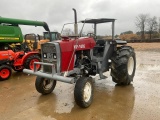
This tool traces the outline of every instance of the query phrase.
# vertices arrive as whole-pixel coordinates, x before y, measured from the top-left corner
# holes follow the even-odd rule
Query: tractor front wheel
[[[78,79],[75,86],[74,93],[75,103],[76,101],[77,105],[83,108],[86,108],[90,106],[93,100],[93,81],[91,77],[82,77]]]
[[[56,85],[56,80],[50,79],[45,78],[37,76],[35,84],[36,90],[40,93],[44,95],[49,94],[53,91]]]
[[[24,66],[26,69],[30,69],[33,70],[34,68],[34,62],[40,62],[40,57],[37,55],[31,55],[33,56],[29,56],[26,60]],[[36,66],[37,71],[38,69],[39,71],[41,67],[38,63]]]
[[[133,80],[133,78],[135,74],[136,64],[136,60],[135,53],[133,48],[128,46],[121,46],[114,54],[111,60],[112,60],[111,67],[111,72],[112,80],[116,83],[120,85],[129,85]]]
[[[3,65],[1,66],[0,67],[0,79],[1,81],[4,80],[10,79],[8,78],[11,76],[12,72],[11,66],[10,68],[8,65]]]

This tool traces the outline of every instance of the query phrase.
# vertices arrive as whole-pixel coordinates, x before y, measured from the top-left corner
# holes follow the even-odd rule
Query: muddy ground
[[[137,63],[136,72],[133,83],[131,85],[124,87],[117,86],[111,79],[109,73],[106,73],[108,77],[106,80],[97,80],[95,84],[94,99],[93,103],[89,108],[85,109],[78,107],[75,103],[73,93],[74,89],[74,85],[58,82],[56,87],[52,94],[43,96],[37,92],[34,85],[35,83],[35,76],[33,76],[22,73],[13,72],[12,76],[9,80],[0,82],[0,120],[159,120],[160,118],[160,43],[130,43],[130,45],[134,47],[136,51]]]

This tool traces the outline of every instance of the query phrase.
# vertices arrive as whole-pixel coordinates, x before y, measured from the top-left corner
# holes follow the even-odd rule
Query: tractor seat
[[[96,42],[96,46],[93,48],[104,48],[106,41],[104,40],[97,40]]]
[[[104,50],[106,41],[104,40],[97,40],[96,42],[96,46],[94,46],[93,51],[93,55],[97,57],[102,57],[103,55]],[[96,61],[97,61],[97,60],[96,59]]]
[[[103,46],[105,45],[106,41],[104,40],[97,40],[96,43],[96,45]]]

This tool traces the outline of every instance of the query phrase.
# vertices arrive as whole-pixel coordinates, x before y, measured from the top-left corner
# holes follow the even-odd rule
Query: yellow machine
[[[28,50],[33,51],[40,51],[41,49],[41,44],[48,42],[52,41],[51,42],[56,40],[60,40],[60,34],[57,32],[50,32],[50,33],[49,35],[49,32],[43,32],[43,36],[37,35],[37,36],[34,34],[26,34],[25,37],[24,44],[26,44],[26,48],[27,46]],[[51,35],[52,39],[50,39],[50,35]]]

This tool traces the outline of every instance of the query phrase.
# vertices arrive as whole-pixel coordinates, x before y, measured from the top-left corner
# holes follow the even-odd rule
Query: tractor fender
[[[29,53],[25,53],[25,54],[22,58],[22,64],[24,64],[24,63],[28,57],[33,56],[31,55],[36,55],[40,56],[39,52],[27,52]]]
[[[127,44],[127,41],[119,40],[115,40],[116,44],[121,45]]]

